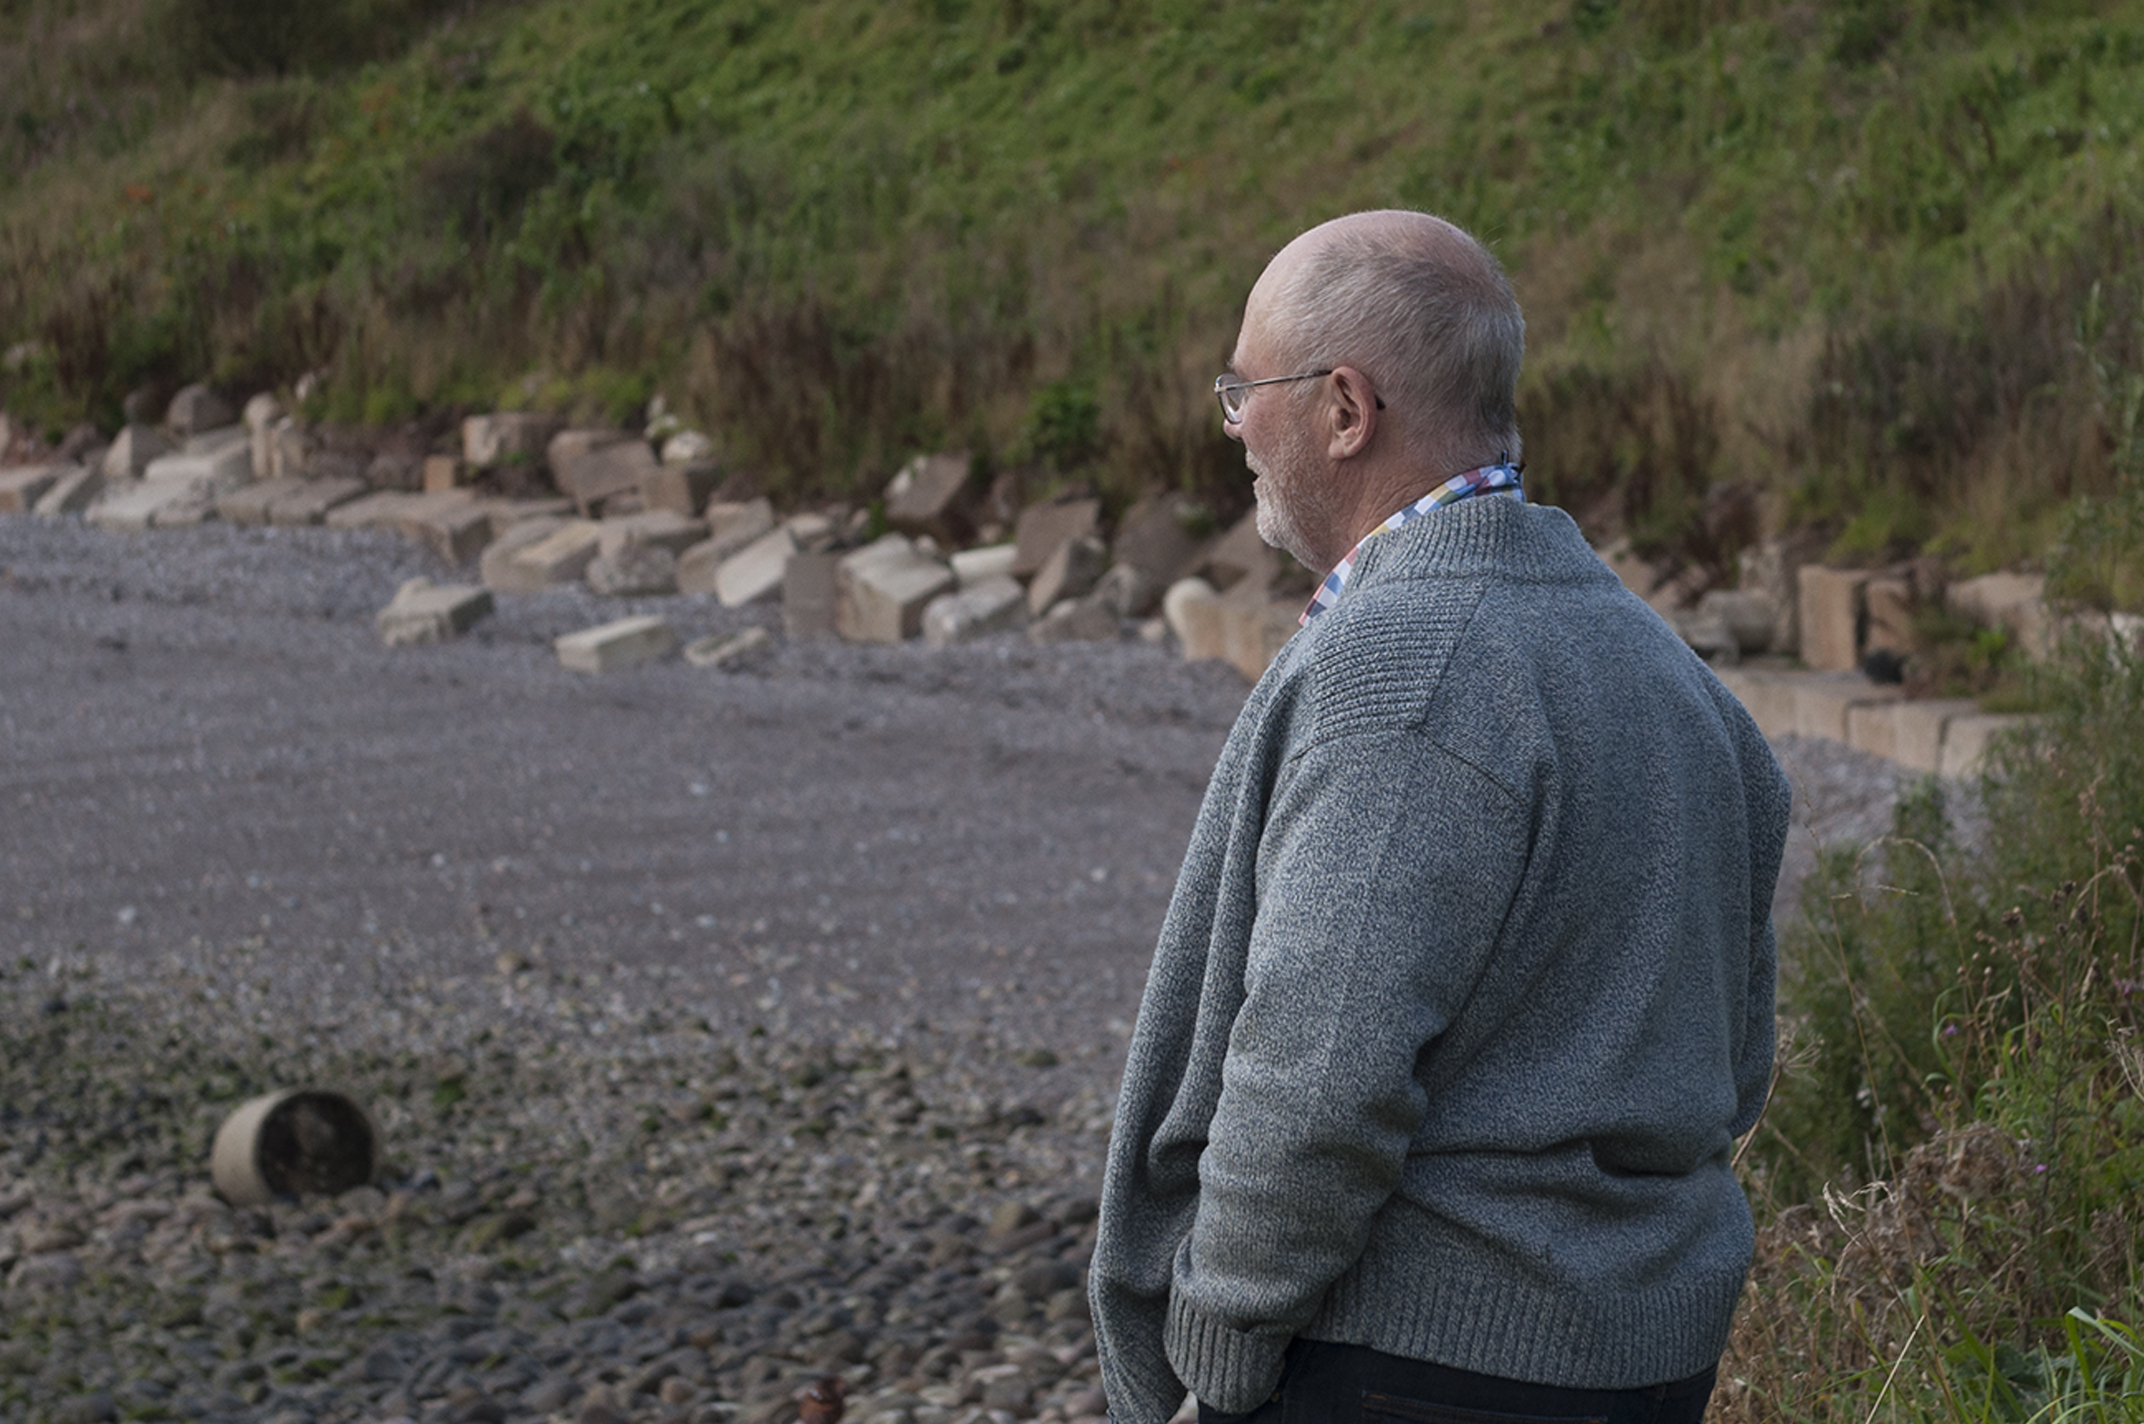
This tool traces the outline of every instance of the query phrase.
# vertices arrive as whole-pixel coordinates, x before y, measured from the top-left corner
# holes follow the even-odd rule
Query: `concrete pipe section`
[[[211,1168],[214,1187],[233,1207],[263,1206],[276,1197],[337,1193],[372,1182],[378,1159],[378,1134],[367,1112],[351,1099],[329,1090],[288,1089],[250,1099],[233,1112],[220,1127],[213,1142]]]

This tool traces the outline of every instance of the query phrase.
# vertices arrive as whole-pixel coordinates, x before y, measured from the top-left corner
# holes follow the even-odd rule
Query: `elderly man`
[[[1522,499],[1514,402],[1524,323],[1500,267],[1471,237],[1432,216],[1386,211],[1325,223],[1283,249],[1252,290],[1220,404],[1256,478],[1260,533],[1327,575],[1295,636],[1252,692],[1214,772],[1162,932],[1132,1041],[1109,1156],[1090,1291],[1107,1395],[1115,1424],[1164,1424],[1190,1390],[1204,1419],[1242,1414],[1283,1424],[1377,1416],[1444,1424],[1475,1414],[1623,1421],[1698,1420],[1752,1253],[1752,1217],[1731,1167],[1732,1144],[1760,1115],[1773,1057],[1774,942],[1768,912],[1784,839],[1789,792],[1752,720],[1684,645],[1596,559],[1568,516]]]

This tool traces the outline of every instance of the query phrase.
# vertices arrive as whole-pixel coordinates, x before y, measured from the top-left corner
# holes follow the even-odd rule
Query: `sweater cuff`
[[[1240,1331],[1212,1319],[1172,1291],[1169,1303],[1164,1346],[1173,1369],[1201,1403],[1225,1414],[1248,1413],[1269,1400],[1280,1381],[1288,1338]]]

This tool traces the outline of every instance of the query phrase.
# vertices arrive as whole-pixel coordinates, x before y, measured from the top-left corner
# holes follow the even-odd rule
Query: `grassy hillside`
[[[1509,263],[1533,325],[1524,414],[1538,487],[1594,524],[1720,569],[1759,523],[1814,525],[1847,556],[1875,559],[1929,546],[1974,569],[2040,553],[2071,495],[2112,491],[2144,361],[2138,280],[2144,12],[2112,0],[1853,0],[1827,5],[1701,0],[1123,5],[1116,0],[829,0],[788,7],[751,0],[332,0],[301,22],[262,0],[10,0],[0,15],[0,252],[13,280],[0,289],[0,403],[56,428],[86,416],[110,424],[127,389],[206,374],[238,391],[325,371],[319,415],[372,422],[490,403],[632,408],[655,388],[793,489],[845,489],[942,440],[1095,475],[1117,492],[1160,480],[1230,492],[1242,483],[1203,390],[1228,348],[1242,294],[1271,250],[1311,221],[1364,205],[1426,206],[1477,230]]]

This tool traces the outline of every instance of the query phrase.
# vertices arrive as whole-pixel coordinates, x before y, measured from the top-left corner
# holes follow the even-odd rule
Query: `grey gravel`
[[[1229,669],[1185,664],[1142,640],[1036,647],[1017,634],[944,650],[787,641],[774,609],[723,610],[709,597],[608,600],[579,589],[509,598],[466,639],[436,648],[381,649],[370,620],[405,578],[456,576],[425,551],[386,534],[214,527],[126,537],[67,522],[0,524],[0,1235],[0,1422],[86,1419],[787,1421],[803,1383],[839,1372],[864,1424],[1067,1424],[1102,1412],[1081,1286],[1122,1041],[1204,779],[1245,689]],[[365,1101],[383,1127],[389,1158],[378,1187],[234,1212],[209,1194],[205,1147],[219,1120],[250,1094],[296,1083],[335,1087]],[[1798,798],[1789,877],[1805,872],[1816,841],[1881,834],[1902,779],[1891,767],[1828,743],[1781,743]],[[558,668],[549,638],[634,611],[665,616],[684,639],[769,628],[771,645],[730,673],[672,662],[594,680]]]

